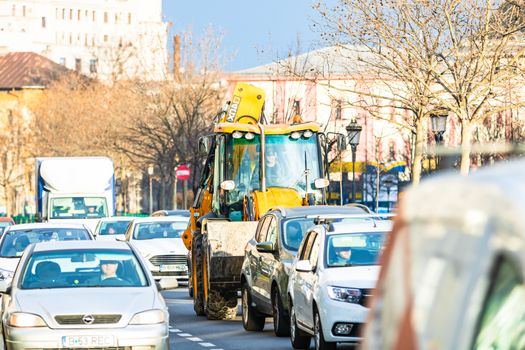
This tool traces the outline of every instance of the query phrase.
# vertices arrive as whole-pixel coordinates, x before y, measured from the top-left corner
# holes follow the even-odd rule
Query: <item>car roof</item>
[[[111,241],[84,240],[80,241],[63,241],[41,242],[35,244],[34,252],[51,251],[57,250],[76,249],[118,249],[131,250],[131,249],[127,242],[115,241]]]
[[[190,215],[190,211],[188,210],[161,210],[154,212],[152,215],[160,213],[162,213],[167,216],[185,216],[189,217]]]
[[[391,220],[369,220],[365,220],[342,222],[337,222],[329,224],[329,229],[326,233],[328,235],[337,234],[354,233],[377,232],[390,232],[393,224]]]
[[[317,206],[305,206],[288,208],[284,208],[280,207],[272,208],[271,211],[280,211],[283,216],[288,218],[293,217],[304,217],[314,215],[341,214],[369,214],[363,209],[358,207],[338,206],[319,205]]]
[[[114,216],[112,217],[108,217],[100,218],[99,220],[102,222],[106,222],[123,221],[131,221],[137,218],[138,217],[126,216]]]
[[[87,229],[83,224],[70,222],[69,223],[57,222],[47,222],[45,223],[37,223],[19,224],[8,227],[10,231],[17,230],[25,230],[43,228],[58,228],[83,229]]]
[[[175,221],[184,222],[188,222],[189,218],[188,217],[178,216],[158,216],[154,217],[148,217],[134,218],[133,223],[141,223],[160,222],[171,222]]]

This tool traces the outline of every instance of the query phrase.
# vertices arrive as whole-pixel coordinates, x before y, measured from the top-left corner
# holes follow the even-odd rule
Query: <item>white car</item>
[[[189,218],[185,217],[167,217],[157,217],[135,218],[129,226],[126,232],[126,240],[132,243],[142,255],[146,261],[148,267],[156,280],[171,278],[186,282],[188,281],[187,249],[185,246],[181,237],[189,222]]]
[[[96,240],[125,240],[125,234],[129,224],[133,221],[134,217],[117,216],[115,217],[109,217],[100,219],[94,231],[94,235]]]
[[[351,222],[340,222],[315,226],[305,235],[295,259],[288,285],[288,296],[290,300],[290,331],[292,346],[297,349],[308,349],[313,335],[316,349],[321,350],[335,349],[337,343],[358,343],[360,330],[363,326],[369,310],[367,304],[377,280],[380,268],[377,262],[382,251],[385,237],[392,227],[391,221],[374,219]]]
[[[14,225],[8,227],[0,238],[0,287],[6,287],[11,281],[21,256],[24,251],[29,244],[50,241],[63,241],[94,240],[92,233],[83,224],[73,223],[55,222],[49,223],[37,223]]]

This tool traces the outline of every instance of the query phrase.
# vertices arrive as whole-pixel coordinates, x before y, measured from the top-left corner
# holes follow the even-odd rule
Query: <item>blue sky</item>
[[[300,48],[302,52],[319,47],[320,35],[312,26],[312,20],[318,18],[316,13],[311,7],[313,0],[265,0],[261,1],[241,0],[163,0],[163,15],[165,21],[171,22],[169,45],[171,51],[172,45],[171,38],[175,32],[189,30],[199,37],[207,27],[211,26],[224,34],[223,47],[228,56],[233,56],[232,60],[225,65],[226,71],[234,71],[272,62],[278,57],[285,57],[290,48],[296,51],[298,36],[300,40]]]

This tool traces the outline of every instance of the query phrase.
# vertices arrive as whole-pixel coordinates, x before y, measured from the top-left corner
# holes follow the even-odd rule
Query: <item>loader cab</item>
[[[253,215],[257,207],[271,206],[272,198],[282,201],[283,197],[288,197],[289,206],[300,206],[304,204],[323,204],[325,198],[323,189],[318,180],[323,178],[323,166],[320,143],[317,131],[306,128],[302,130],[286,130],[287,126],[273,126],[266,126],[264,141],[256,131],[255,127],[239,128],[231,132],[218,134],[215,141],[213,199],[212,207],[214,212],[220,217],[226,217],[233,221],[256,219],[259,215]],[[260,193],[259,198],[266,196],[265,202],[254,200],[252,193]],[[264,163],[264,177],[262,161]]]

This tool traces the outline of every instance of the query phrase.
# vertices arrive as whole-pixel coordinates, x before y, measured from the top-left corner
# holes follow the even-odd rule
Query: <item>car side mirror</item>
[[[314,269],[313,268],[309,260],[301,260],[296,263],[295,270],[299,272],[310,272]]]
[[[0,283],[0,293],[5,294],[10,294],[12,289],[12,285],[10,281],[9,283]]]
[[[179,285],[177,280],[173,278],[165,278],[155,282],[158,290],[161,291],[178,288],[178,284]]]
[[[199,147],[198,145],[199,153],[202,155],[207,155],[209,151],[209,138],[207,137],[201,137],[199,140]]]
[[[257,243],[256,246],[257,251],[263,253],[272,253],[275,251],[275,247],[273,243],[268,241],[266,242]]]

